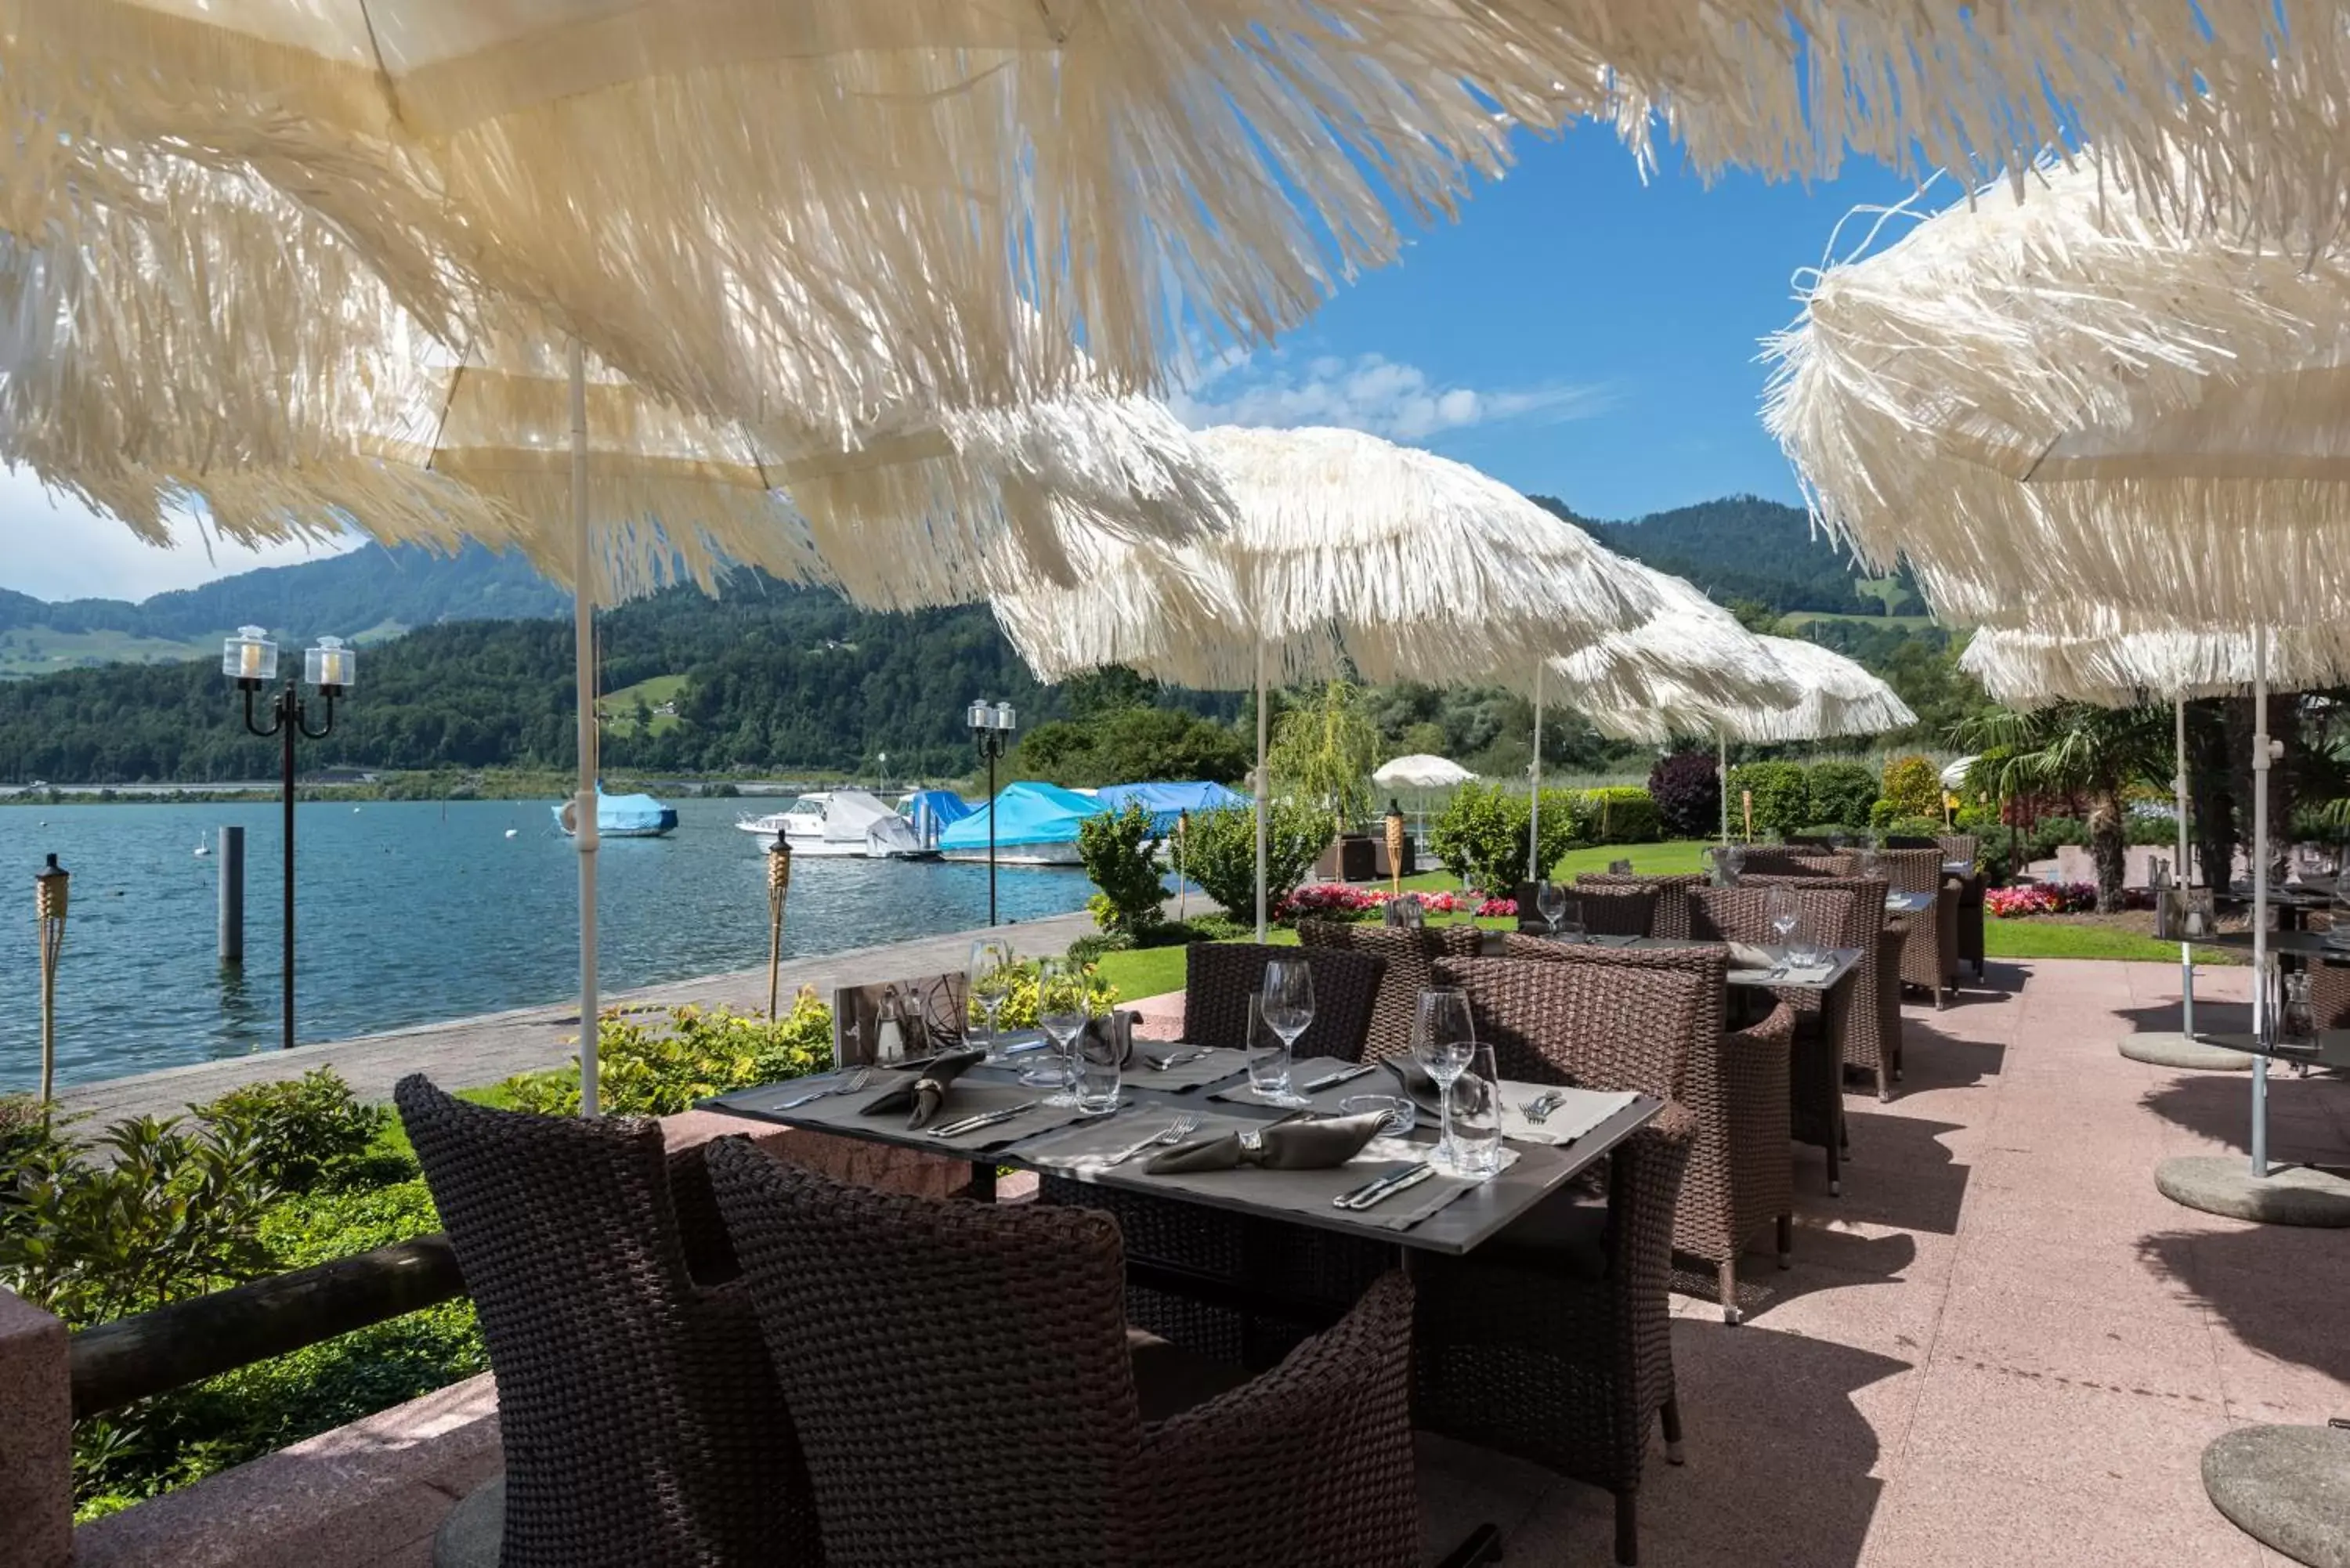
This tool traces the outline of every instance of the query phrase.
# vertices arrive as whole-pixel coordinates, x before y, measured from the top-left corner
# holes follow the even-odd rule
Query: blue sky
[[[1900,200],[1910,185],[1874,164],[1808,189],[1732,175],[1711,186],[1669,165],[1647,183],[1610,131],[1587,128],[1558,140],[1521,140],[1519,163],[1501,183],[1482,186],[1455,223],[1417,234],[1399,265],[1363,275],[1276,346],[1218,366],[1178,404],[1192,422],[1347,423],[1455,456],[1526,491],[1557,495],[1588,516],[1627,517],[1743,491],[1794,500],[1788,466],[1759,425],[1758,339],[1794,317],[1793,275],[1822,261],[1839,220],[1856,205]],[[65,504],[52,504],[26,475],[0,475],[0,586],[51,598],[89,595],[134,598],[257,566],[305,558],[301,546],[263,554],[205,548],[184,524],[179,549],[158,551]]]

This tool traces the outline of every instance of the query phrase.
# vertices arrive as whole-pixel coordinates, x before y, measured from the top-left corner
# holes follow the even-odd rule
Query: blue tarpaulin
[[[1139,805],[1153,814],[1155,832],[1172,833],[1180,811],[1199,812],[1251,805],[1250,798],[1218,784],[1201,781],[1127,784],[1102,787],[1095,798],[1111,811],[1122,811],[1129,805]]]
[[[976,808],[951,791],[932,789],[915,792],[902,806],[921,843],[928,847],[936,847],[945,828],[971,815]]]
[[[599,783],[597,789],[598,835],[612,837],[660,836],[677,828],[678,813],[649,794],[611,795],[605,794]],[[567,836],[574,830],[565,814],[571,808],[567,801],[552,808],[558,825]]]
[[[999,847],[1075,843],[1080,821],[1107,809],[1098,800],[1049,784],[1021,781],[1005,786],[992,802],[949,826],[938,838],[941,850],[985,850],[989,842],[989,819],[996,818],[995,842]]]

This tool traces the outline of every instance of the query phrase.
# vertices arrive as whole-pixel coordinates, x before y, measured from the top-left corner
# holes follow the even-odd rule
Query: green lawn
[[[650,710],[677,699],[686,683],[686,677],[677,674],[657,676],[604,694],[598,699],[598,709],[607,732],[622,736],[633,733],[636,727],[635,705],[640,698]],[[654,714],[649,731],[656,735],[680,729],[681,722],[672,714]]]
[[[2044,916],[2009,919],[1990,919],[1985,921],[1985,951],[1989,958],[2023,959],[2048,958],[2178,961],[2179,945],[2109,926],[2075,922],[2058,917]],[[2198,963],[2222,966],[2243,963],[2243,956],[2230,950],[2198,947],[2195,950]]]

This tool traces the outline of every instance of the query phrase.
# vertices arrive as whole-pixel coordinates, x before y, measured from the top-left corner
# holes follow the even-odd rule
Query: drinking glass
[[[1046,958],[1040,961],[1038,977],[1038,1023],[1051,1046],[1045,1059],[1022,1071],[1023,1083],[1055,1090],[1043,1103],[1062,1107],[1076,1104],[1074,1056],[1075,1040],[1088,1020],[1087,989],[1083,969],[1065,959]]]
[[[1265,1024],[1281,1038],[1284,1058],[1294,1060],[1296,1041],[1312,1023],[1315,1011],[1310,963],[1301,959],[1269,959],[1264,968],[1262,1012]],[[1284,1092],[1280,1104],[1305,1105],[1303,1097]]]
[[[1093,1027],[1081,1029],[1076,1039],[1073,1061],[1075,1091],[1077,1108],[1091,1115],[1116,1111],[1120,1102],[1122,1070],[1121,1054],[1113,1018],[1095,1019]]]
[[[1286,1104],[1299,1097],[1293,1095],[1290,1077],[1293,1056],[1290,1047],[1264,1020],[1263,992],[1251,993],[1245,1052],[1250,1087],[1263,1099],[1274,1104]]]
[[[1539,916],[1545,921],[1552,935],[1557,936],[1567,899],[1564,890],[1555,882],[1546,879],[1540,882],[1537,887],[1535,902]]]
[[[1864,845],[1856,854],[1856,872],[1858,877],[1865,879],[1883,879],[1883,867],[1879,852],[1873,845]]]
[[[1503,1095],[1492,1048],[1489,1044],[1472,1047],[1463,1069],[1445,1090],[1453,1168],[1458,1175],[1485,1180],[1498,1173],[1501,1162]]]
[[[2282,998],[2276,1032],[2282,1044],[2307,1048],[2314,1048],[2318,1029],[2309,989],[2309,977],[2303,971],[2284,974],[2282,981]]]
[[[1632,859],[1627,857],[1618,859],[1611,859],[1608,864],[1607,871],[1610,876],[1630,876],[1634,869]]]
[[[1560,901],[1560,914],[1552,923],[1553,935],[1564,939],[1579,940],[1586,932],[1580,899],[1563,897]]]
[[[996,1018],[1010,988],[1016,962],[1009,942],[1000,938],[989,937],[974,940],[971,945],[967,969],[969,1008],[984,1018],[986,1062],[997,1064],[1008,1060],[1002,1049]]]
[[[1794,926],[1788,939],[1788,957],[1791,963],[1797,968],[1812,968],[1823,962],[1825,955],[1818,923],[1810,916],[1799,913]]]
[[[1414,1059],[1439,1086],[1440,1136],[1436,1162],[1442,1168],[1455,1168],[1451,1128],[1451,1085],[1468,1064],[1475,1047],[1473,1023],[1466,993],[1459,988],[1425,989],[1419,995],[1410,1046]]]
[[[1799,921],[1797,905],[1792,889],[1782,884],[1770,888],[1765,903],[1766,919],[1777,940],[1776,945],[1784,950]]]

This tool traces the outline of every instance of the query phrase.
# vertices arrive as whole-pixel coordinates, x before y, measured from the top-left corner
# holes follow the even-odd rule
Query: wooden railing
[[[73,1417],[78,1420],[458,1297],[465,1293],[457,1262],[445,1236],[433,1234],[211,1293],[78,1331],[71,1336],[68,1352]]]

